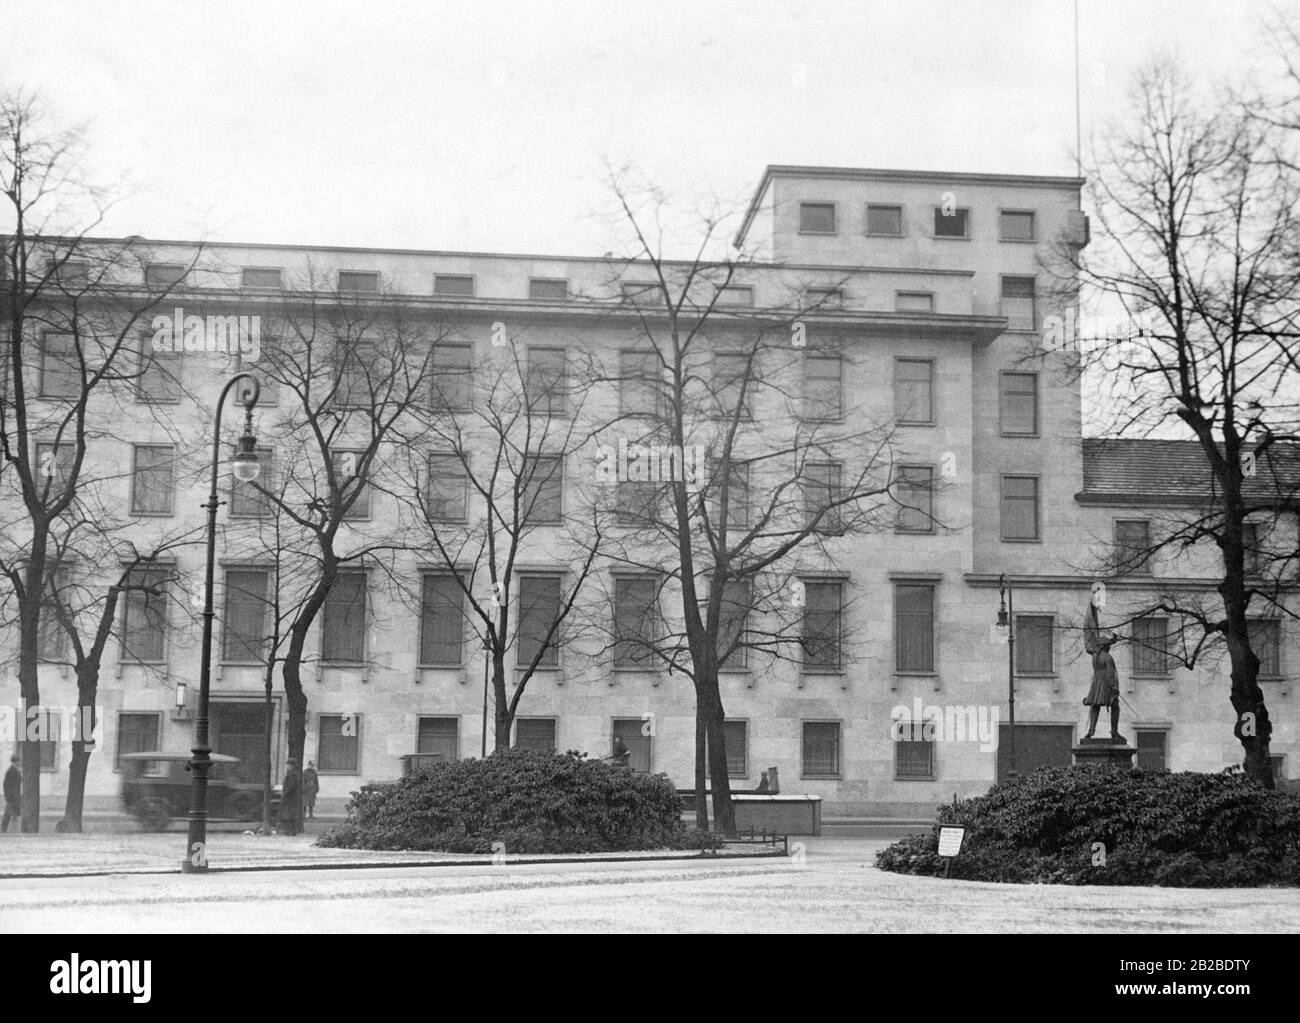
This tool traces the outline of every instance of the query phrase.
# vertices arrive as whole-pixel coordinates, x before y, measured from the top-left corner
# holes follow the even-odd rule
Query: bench
[[[731,793],[736,826],[739,831],[755,830],[788,835],[806,835],[819,836],[821,832],[821,796],[807,794],[771,794],[740,791]],[[694,789],[677,789],[682,801],[683,812],[690,813],[694,810]],[[709,791],[710,804],[713,795]]]

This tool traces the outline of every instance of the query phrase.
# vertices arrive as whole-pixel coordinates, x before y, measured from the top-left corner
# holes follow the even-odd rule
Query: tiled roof
[[[1208,462],[1198,441],[1190,440],[1154,440],[1099,438],[1084,438],[1083,443],[1083,488],[1079,499],[1146,499],[1179,503],[1202,503],[1217,493]],[[1245,494],[1248,499],[1276,500],[1279,494],[1292,499],[1300,494],[1300,443],[1286,441],[1274,443],[1257,461],[1255,477],[1246,480]]]

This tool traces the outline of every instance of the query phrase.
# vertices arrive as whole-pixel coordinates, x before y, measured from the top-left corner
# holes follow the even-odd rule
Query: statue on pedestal
[[[1114,634],[1105,639],[1101,637],[1096,593],[1089,604],[1085,620],[1084,633],[1085,649],[1092,657],[1093,677],[1090,689],[1082,702],[1090,707],[1088,730],[1084,738],[1089,740],[1094,736],[1100,711],[1104,707],[1110,707],[1111,727],[1111,740],[1125,742],[1118,732],[1119,714],[1119,681],[1116,667],[1109,650],[1121,638]]]

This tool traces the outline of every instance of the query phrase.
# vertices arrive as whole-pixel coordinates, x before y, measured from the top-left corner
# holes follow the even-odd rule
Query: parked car
[[[185,817],[189,812],[193,776],[187,766],[193,754],[159,751],[122,754],[119,758],[122,765],[122,799],[125,810],[137,819],[145,830],[163,831],[171,819]],[[263,787],[260,783],[235,780],[232,776],[234,765],[241,763],[240,758],[214,752],[208,776],[207,806],[209,820],[256,821],[262,819]],[[280,786],[272,788],[271,806],[272,818],[278,817],[281,794]]]

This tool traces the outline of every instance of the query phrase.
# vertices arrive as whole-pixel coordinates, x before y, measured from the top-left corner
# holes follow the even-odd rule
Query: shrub
[[[571,853],[680,847],[703,848],[698,838],[688,838],[681,821],[678,795],[665,775],[648,776],[587,758],[579,752],[558,754],[522,749],[505,749],[486,757],[431,765],[393,785],[366,786],[352,796],[345,823],[321,835],[317,845],[350,848],[491,853],[494,843],[503,843],[507,853]]]
[[[939,807],[939,824],[964,824],[967,830],[960,855],[951,864],[951,877],[1025,883],[1116,884],[1210,887],[1300,884],[1300,796],[1261,789],[1241,775],[1180,773],[1090,767],[1041,769],[1019,782],[995,786],[987,795]],[[877,853],[877,866],[890,871],[932,875],[942,871],[937,828],[930,834],[910,836]],[[1094,842],[1105,845],[1105,866],[1092,864]]]

